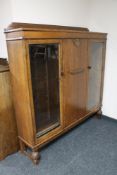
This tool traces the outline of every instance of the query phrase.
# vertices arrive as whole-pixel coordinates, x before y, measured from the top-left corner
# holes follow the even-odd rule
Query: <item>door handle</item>
[[[86,68],[90,69],[93,67],[89,66]]]
[[[84,71],[84,69],[82,68],[78,68],[80,69],[73,70],[68,73],[72,75],[83,73]]]

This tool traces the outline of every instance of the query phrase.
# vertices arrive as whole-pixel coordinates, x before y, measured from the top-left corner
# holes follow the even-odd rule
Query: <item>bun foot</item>
[[[101,119],[102,117],[102,110],[100,110],[96,113],[98,114],[96,115],[98,119]]]
[[[33,151],[31,155],[31,158],[34,164],[38,164],[39,162],[40,157],[39,152],[35,151]]]

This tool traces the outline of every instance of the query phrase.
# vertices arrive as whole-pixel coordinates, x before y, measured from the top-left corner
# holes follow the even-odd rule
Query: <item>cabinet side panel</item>
[[[101,84],[101,98],[100,101],[102,107],[103,105],[102,103],[103,95],[104,81],[104,79],[105,67],[106,53],[106,41],[105,39],[103,46],[103,51],[102,60],[103,58],[102,63],[102,71]]]
[[[22,138],[27,142],[32,145],[34,144],[34,138],[33,125],[33,121],[31,113],[30,101],[28,83],[28,78],[26,60],[25,55],[26,57],[25,49],[25,45],[24,41],[19,40],[21,41],[16,40],[18,41],[7,41],[8,52],[9,58],[10,68],[12,83],[13,97],[16,115],[18,130],[18,135]]]

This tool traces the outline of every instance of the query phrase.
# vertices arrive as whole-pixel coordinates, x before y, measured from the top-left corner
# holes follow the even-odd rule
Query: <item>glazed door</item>
[[[66,127],[71,124],[74,123],[79,120],[86,115],[86,87],[87,83],[86,79],[87,71],[87,40],[83,39],[67,39],[63,41],[63,72],[64,92],[64,122]]]
[[[32,92],[33,100],[34,112],[36,128],[36,135],[39,137],[61,126],[60,111],[60,90],[59,71],[60,67],[59,64],[60,48],[60,44],[58,43],[54,43],[54,41],[50,43],[46,43],[46,41],[43,41],[43,42],[35,44],[29,44],[29,56],[30,64],[31,80]]]
[[[97,40],[91,40],[88,45],[89,47],[89,51],[88,56],[89,54],[88,67],[88,92],[87,107],[87,111],[92,111],[92,110],[100,107],[101,105],[102,89],[102,83],[104,67],[104,57],[105,59],[104,53],[104,49],[105,43]]]

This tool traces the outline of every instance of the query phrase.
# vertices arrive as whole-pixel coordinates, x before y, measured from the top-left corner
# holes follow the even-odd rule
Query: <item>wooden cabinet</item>
[[[0,59],[0,160],[4,159],[4,158],[10,154],[15,152],[19,149],[18,142],[17,131],[16,122],[15,118],[13,105],[11,91],[11,86],[10,75],[9,68],[6,60],[5,62],[4,59]]]
[[[12,23],[5,31],[8,49],[8,52],[10,64],[10,68],[12,77],[13,93],[17,122],[21,151],[30,157],[34,163],[38,163],[39,156],[38,149],[49,142],[70,129],[93,114],[101,111],[102,101],[103,84],[104,72],[105,56],[106,34],[102,33],[91,32],[86,28],[55,26],[17,23]],[[28,148],[32,148],[32,153],[28,154]]]

